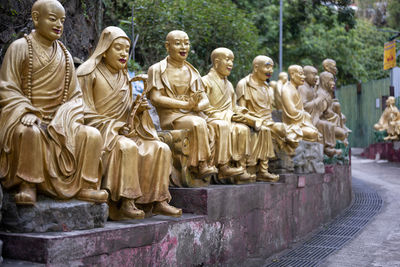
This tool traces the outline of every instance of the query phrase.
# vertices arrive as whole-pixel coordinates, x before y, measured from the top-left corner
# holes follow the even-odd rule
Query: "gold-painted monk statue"
[[[299,86],[304,84],[305,77],[304,72],[302,67],[298,65],[291,65],[288,69],[290,81],[285,84],[282,89],[282,93],[281,97],[282,103],[282,111],[283,109],[282,118],[283,122],[287,124],[290,127],[291,131],[288,135],[292,138],[298,140],[302,139],[306,141],[317,142],[319,139],[319,133],[317,129],[312,123],[310,114],[305,111],[303,107],[302,99],[298,90]]]
[[[312,66],[304,66],[305,81],[304,84],[299,86],[299,91],[302,98],[304,108],[311,116],[312,122],[322,135],[321,141],[324,146],[324,153],[330,157],[341,154],[341,150],[335,149],[336,143],[336,137],[345,137],[339,133],[341,133],[341,129],[337,127],[334,123],[325,119],[326,112],[331,109],[331,103],[324,92],[329,93],[331,91],[327,89],[334,85],[333,76],[331,81],[325,74],[321,76],[320,90],[317,86],[317,75],[318,73],[316,68]],[[338,136],[334,135],[338,131]]]
[[[98,202],[106,202],[109,194],[104,190],[99,190],[100,184],[100,175],[99,171],[102,141],[99,131],[95,128],[83,125],[83,107],[81,91],[77,80],[72,57],[62,43],[58,40],[63,32],[63,25],[65,18],[65,11],[62,5],[57,0],[38,0],[32,6],[32,18],[35,28],[30,34],[12,43],[8,49],[1,67],[0,76],[0,104],[1,108],[0,119],[0,176],[2,183],[5,188],[17,187],[18,192],[15,196],[16,204],[35,204],[38,190],[55,198],[66,199],[76,197],[83,200]]]
[[[239,81],[236,88],[236,92],[238,100],[238,105],[248,110],[247,118],[252,118],[254,126],[253,127],[257,134],[253,136],[252,144],[256,144],[256,142],[263,142],[265,147],[261,154],[255,151],[252,152],[253,162],[255,161],[254,157],[258,155],[264,157],[257,160],[260,162],[260,174],[256,177],[261,180],[263,176],[267,179],[274,179],[273,176],[277,179],[277,175],[270,175],[268,172],[268,159],[275,157],[272,140],[269,135],[276,140],[280,148],[284,149],[290,154],[294,154],[294,151],[298,144],[297,140],[288,137],[286,124],[279,122],[274,122],[272,118],[272,112],[274,101],[274,93],[272,87],[266,82],[271,76],[273,72],[273,68],[274,64],[271,58],[259,54],[253,61],[253,72]],[[261,144],[257,146],[261,149]],[[265,135],[264,138],[260,136]]]
[[[387,100],[386,101],[386,107],[379,120],[374,126],[374,129],[378,131],[387,131],[388,136],[385,137],[385,140],[395,140],[400,139],[400,113],[398,109],[395,104],[395,99],[393,96],[389,96]]]
[[[185,129],[189,129],[189,143],[190,149],[188,159],[188,163],[193,173],[197,173],[196,177],[200,179],[208,176],[217,172],[215,166],[218,166],[218,178],[223,179],[228,177],[240,175],[244,172],[243,168],[235,168],[228,165],[231,157],[231,148],[229,142],[229,138],[225,138],[230,134],[230,126],[226,121],[217,119],[210,119],[204,114],[204,110],[209,107],[209,102],[204,90],[200,74],[191,64],[186,61],[190,48],[190,43],[188,35],[184,31],[174,30],[167,34],[165,45],[168,55],[165,59],[151,66],[148,71],[148,89],[151,102],[155,106],[159,116],[162,130]]]
[[[182,211],[168,204],[171,198],[168,188],[169,184],[169,176],[171,172],[171,152],[168,146],[159,140],[153,123],[148,111],[148,104],[145,98],[139,102],[133,100],[131,84],[127,72],[127,62],[131,43],[129,38],[121,28],[111,26],[104,29],[94,52],[89,59],[78,68],[77,72],[83,93],[84,100],[86,105],[85,120],[87,124],[97,128],[101,133],[104,139],[103,174],[102,188],[107,189],[110,193],[110,219],[129,218],[144,218],[144,212],[137,208],[135,204],[152,205],[152,213],[173,216],[180,216]]]
[[[251,133],[250,129],[246,124],[248,123],[242,108],[236,105],[236,95],[233,87],[231,83],[227,78],[230,74],[233,67],[234,55],[232,51],[226,48],[217,48],[211,52],[211,58],[213,66],[210,70],[208,74],[202,77],[202,81],[210,103],[210,106],[204,111],[209,118],[225,120],[230,125],[231,133],[225,137],[230,139],[232,151],[232,156],[231,161],[243,168],[245,172],[234,179],[239,183],[247,181],[255,180],[255,174],[252,175],[247,172],[247,160],[250,158],[252,151],[257,149],[251,147]],[[266,148],[260,149],[256,152],[268,151],[268,142],[260,142],[260,145]]]

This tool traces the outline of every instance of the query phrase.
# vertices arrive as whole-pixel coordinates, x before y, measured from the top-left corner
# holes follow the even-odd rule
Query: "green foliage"
[[[204,76],[211,66],[210,54],[216,47],[228,47],[235,53],[235,66],[230,77],[234,83],[251,71],[251,61],[258,53],[258,34],[256,28],[243,11],[239,10],[230,0],[212,0],[208,1],[200,0],[187,1],[183,0],[138,0],[134,1],[127,1],[125,6],[120,1],[120,5],[113,8],[124,8],[124,15],[119,18],[127,21],[131,14],[130,6],[134,3],[135,11],[134,19],[135,27],[135,32],[140,34],[137,46],[137,58],[145,69],[167,56],[164,44],[167,33],[176,29],[185,31],[189,36],[191,43],[191,52],[188,59]],[[120,26],[129,34],[131,25],[122,22]]]
[[[400,31],[400,2],[397,0],[389,0],[388,6],[387,10],[389,11],[389,15],[387,20],[388,22],[388,26],[392,28]]]

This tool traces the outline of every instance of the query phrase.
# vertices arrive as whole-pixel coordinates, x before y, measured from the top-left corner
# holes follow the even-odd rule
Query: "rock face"
[[[104,226],[108,216],[108,208],[107,204],[95,204],[83,201],[74,200],[64,201],[58,201],[42,196],[38,196],[38,200],[36,204],[32,206],[17,206],[14,201],[14,193],[5,192],[3,204],[3,213],[4,217],[2,223],[2,228],[14,232],[42,232],[67,231],[89,229]]]
[[[295,173],[324,173],[325,171],[324,162],[323,145],[319,143],[314,142],[300,141],[299,145],[296,149],[296,154],[293,158]]]
[[[70,0],[68,1],[61,1],[66,11],[66,20],[64,24],[64,32],[61,40],[66,46],[73,56],[85,60],[94,49],[95,45],[103,27],[102,23],[103,19],[103,7],[102,0]],[[12,0],[2,0],[0,4],[0,21],[5,22],[0,24],[0,63],[2,62],[5,53],[9,45],[15,40],[22,37],[24,33],[28,33],[32,30],[33,26],[31,18],[31,8],[35,0],[16,1]]]

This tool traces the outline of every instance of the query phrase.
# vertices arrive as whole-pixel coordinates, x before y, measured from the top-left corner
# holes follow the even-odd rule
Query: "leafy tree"
[[[145,69],[166,56],[166,51],[164,45],[167,33],[176,29],[182,30],[188,33],[191,43],[191,52],[188,59],[203,75],[207,73],[211,65],[210,55],[213,49],[220,47],[226,47],[231,49],[235,55],[235,65],[230,78],[235,82],[249,72],[251,68],[251,61],[258,53],[258,33],[256,28],[252,22],[247,18],[245,13],[239,9],[228,0],[209,0],[211,1],[197,0],[188,1],[182,0],[137,0],[135,1],[127,1],[127,6],[134,5],[135,9],[135,14],[134,18],[135,26],[135,32],[139,33],[140,35],[137,45],[137,58]],[[125,8],[124,14],[119,17],[127,20],[131,13],[130,8]],[[130,25],[125,24],[123,19],[121,25],[128,34],[130,31]]]
[[[388,26],[399,31],[400,31],[400,2],[397,0],[389,0],[388,6],[387,9],[389,11],[389,15],[387,20],[388,22]]]

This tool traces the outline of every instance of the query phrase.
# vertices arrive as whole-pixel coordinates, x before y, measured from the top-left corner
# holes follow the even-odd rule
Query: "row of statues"
[[[161,141],[149,113],[148,98],[157,111],[163,131],[187,131],[188,147],[186,166],[194,179],[208,179],[212,176],[220,183],[243,183],[257,181],[277,181],[280,176],[269,171],[269,160],[275,158],[275,150],[280,149],[293,156],[300,140],[323,143],[327,155],[339,153],[334,148],[336,140],[346,140],[349,131],[344,125],[345,120],[338,103],[332,96],[335,84],[334,74],[327,72],[320,73],[318,81],[315,67],[289,66],[289,80],[282,73],[278,82],[269,84],[274,64],[271,58],[260,55],[253,60],[253,71],[237,83],[236,91],[228,79],[233,67],[234,53],[228,48],[217,48],[211,53],[212,67],[208,74],[202,77],[196,69],[186,61],[190,48],[189,36],[183,31],[172,31],[167,35],[165,45],[169,56],[149,68],[144,95],[133,98],[131,80],[126,69],[131,41],[122,29],[115,27],[104,28],[94,53],[75,71],[71,55],[60,41],[66,12],[58,0],[37,0],[32,7],[32,17],[35,28],[30,34],[12,43],[7,51],[0,72],[0,141],[0,176],[4,188],[16,188],[15,201],[21,205],[35,204],[38,191],[59,199],[76,198],[89,201],[109,204],[111,219],[143,218],[148,210],[153,214],[180,216],[183,211],[170,205],[169,178],[175,167],[170,146]],[[282,109],[282,122],[277,122],[272,119],[272,109]]]

